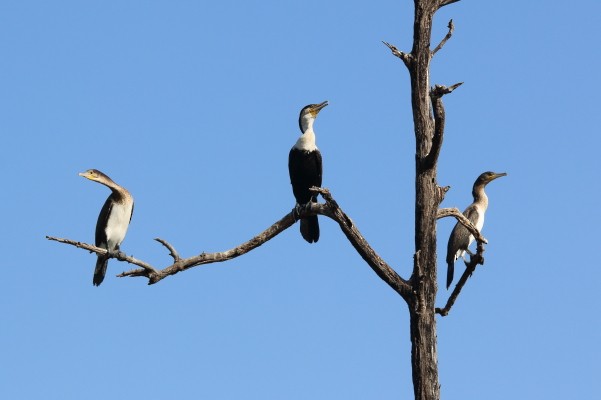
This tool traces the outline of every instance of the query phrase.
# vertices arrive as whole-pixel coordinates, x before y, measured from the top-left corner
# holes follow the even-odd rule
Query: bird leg
[[[122,261],[127,258],[127,254],[121,251],[119,247],[118,247],[113,250],[112,251],[107,249],[107,256],[110,258],[115,258]]]

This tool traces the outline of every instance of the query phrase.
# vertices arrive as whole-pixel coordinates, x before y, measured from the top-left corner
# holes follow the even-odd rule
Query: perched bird
[[[298,207],[309,206],[311,202],[317,202],[317,195],[308,190],[313,186],[321,187],[322,181],[322,157],[320,152],[316,145],[313,127],[314,122],[319,112],[328,105],[327,100],[319,104],[311,104],[306,106],[300,111],[299,120],[299,126],[302,133],[300,137],[290,151],[289,156],[288,165],[290,178],[293,191]],[[300,229],[302,237],[309,243],[317,242],[319,238],[319,226],[317,216],[303,217],[300,222]]]
[[[114,253],[119,251],[119,247],[124,239],[133,214],[134,204],[133,198],[127,190],[117,184],[105,174],[95,169],[91,169],[79,174],[80,176],[107,186],[112,192],[105,202],[98,217],[95,234],[95,246],[102,248],[107,249],[109,253]],[[98,255],[92,283],[96,286],[101,285],[106,273],[109,255]]]
[[[474,183],[472,193],[474,200],[472,204],[466,208],[463,214],[480,232],[483,228],[485,213],[488,206],[488,198],[484,190],[486,185],[495,179],[507,175],[506,173],[496,173],[488,171],[481,174]],[[446,260],[448,265],[447,276],[447,290],[453,281],[454,269],[454,264],[457,259],[461,257],[465,260],[465,252],[472,255],[468,248],[473,241],[474,237],[465,226],[458,222],[457,223],[451,233],[448,243]]]

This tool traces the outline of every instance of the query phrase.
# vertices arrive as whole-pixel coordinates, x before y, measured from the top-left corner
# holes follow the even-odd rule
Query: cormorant
[[[133,198],[127,190],[117,184],[105,174],[95,169],[91,169],[79,174],[79,175],[90,180],[100,183],[108,187],[112,192],[105,202],[98,217],[95,234],[95,246],[102,248],[107,249],[109,253],[114,253],[119,251],[119,246],[124,239],[133,214],[134,204]],[[101,284],[105,276],[109,257],[108,255],[98,255],[92,283],[96,286]]]
[[[474,183],[472,193],[474,200],[472,204],[466,208],[463,214],[480,232],[483,228],[485,213],[488,206],[488,198],[484,190],[485,186],[494,179],[508,175],[505,173],[496,173],[488,171],[481,174]],[[453,281],[454,269],[454,263],[460,257],[464,258],[466,252],[472,255],[468,248],[474,239],[474,237],[463,224],[457,222],[451,233],[448,243],[446,260],[448,265],[447,276],[447,290]]]
[[[302,133],[300,137],[290,151],[288,164],[291,183],[293,191],[298,207],[307,206],[312,202],[317,202],[317,195],[309,191],[310,187],[315,186],[320,187],[322,183],[322,157],[320,152],[316,145],[313,124],[319,112],[328,105],[327,100],[319,104],[311,104],[306,106],[300,111],[299,120],[299,126]],[[319,226],[317,216],[311,216],[300,219],[300,230],[303,238],[310,243],[317,242],[319,238]]]

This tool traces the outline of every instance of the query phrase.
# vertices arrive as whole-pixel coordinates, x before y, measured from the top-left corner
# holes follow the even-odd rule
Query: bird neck
[[[110,179],[106,179],[108,180],[101,181],[100,183],[108,187],[116,197],[118,199],[125,199],[129,197],[131,197],[128,191]]]
[[[474,199],[474,203],[478,204],[479,205],[485,209],[488,207],[488,198],[484,190],[484,185],[477,185],[479,186],[474,186],[472,193]]]
[[[313,130],[313,124],[315,120],[315,117],[310,114],[305,114],[300,117],[299,124],[302,133],[303,132],[304,133],[309,130]]]
[[[308,129],[304,130],[304,132],[297,141],[294,147],[299,150],[309,151],[313,151],[317,150],[315,134],[312,128],[312,121],[311,125]]]

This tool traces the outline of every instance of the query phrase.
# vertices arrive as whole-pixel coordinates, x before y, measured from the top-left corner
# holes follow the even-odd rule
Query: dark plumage
[[[99,215],[95,232],[95,246],[102,248],[107,249],[110,254],[119,251],[120,244],[124,239],[133,214],[134,204],[133,198],[127,190],[114,182],[106,174],[94,169],[92,169],[78,175],[102,184],[110,188],[112,192],[107,199],[104,204]],[[100,285],[104,279],[107,268],[109,256],[108,255],[98,255],[92,283],[96,286]]]
[[[291,183],[296,201],[299,206],[304,206],[317,201],[317,195],[310,192],[310,188],[313,186],[321,187],[322,181],[322,159],[321,154],[315,143],[315,135],[313,129],[313,123],[321,109],[328,105],[327,101],[319,104],[312,104],[305,107],[301,110],[299,117],[299,124],[302,134],[290,151],[288,165]],[[319,241],[319,225],[317,216],[311,216],[300,219],[300,229],[302,237],[309,243],[313,243]]]
[[[481,174],[474,183],[472,193],[474,200],[472,204],[466,208],[463,214],[480,232],[482,230],[485,215],[488,205],[488,198],[484,190],[485,186],[494,179],[508,175],[505,173],[496,173],[488,171]],[[466,251],[471,255],[471,253],[468,248],[474,238],[463,224],[457,222],[450,235],[447,248],[447,255],[446,259],[448,267],[447,272],[447,281],[446,285],[448,289],[453,280],[454,272],[454,263],[460,257],[464,257]]]

